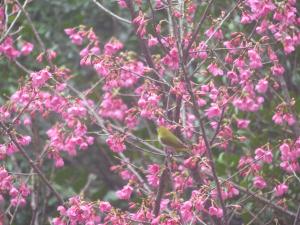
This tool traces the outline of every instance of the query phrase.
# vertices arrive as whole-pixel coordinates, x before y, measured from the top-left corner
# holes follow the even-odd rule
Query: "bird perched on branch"
[[[189,149],[187,145],[183,143],[180,139],[167,128],[163,126],[159,126],[157,129],[158,137],[159,142],[164,146],[173,148],[175,151],[180,152],[185,152],[189,151]]]

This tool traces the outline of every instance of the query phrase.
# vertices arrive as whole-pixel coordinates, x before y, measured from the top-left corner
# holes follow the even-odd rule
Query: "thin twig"
[[[300,204],[299,204],[295,218],[293,225],[297,225],[300,215]]]
[[[17,14],[13,21],[12,22],[9,27],[6,31],[4,35],[2,36],[0,40],[0,45],[10,33],[15,24],[19,18],[21,14],[22,11],[20,10]],[[28,3],[28,0],[26,0],[23,5],[22,8],[25,8]]]
[[[268,205],[275,210],[291,217],[295,218],[296,216],[296,214],[295,213],[288,210],[278,205],[273,203],[269,200],[252,192],[253,191],[247,190],[247,189],[232,182],[228,182],[240,191],[250,195],[255,199],[267,205]]]
[[[46,48],[45,45],[42,40],[35,27],[31,18],[29,14],[20,3],[18,0],[15,0],[15,1],[21,10],[24,14],[29,23],[29,24],[31,27],[32,31],[33,31],[36,38],[40,46],[42,51],[45,52],[46,52]]]
[[[195,40],[198,35],[202,25],[207,17],[208,15],[209,9],[211,6],[214,0],[210,0],[210,1],[207,6],[195,30],[192,35],[191,39],[189,41],[188,45],[184,51],[183,56],[184,59],[187,58],[190,49]]]
[[[224,118],[225,108],[226,110],[226,104],[222,109],[222,110],[218,124],[215,132],[210,142],[210,145],[212,145],[214,141],[218,134],[219,134],[223,118]]]
[[[111,16],[122,22],[123,22],[127,24],[131,24],[131,21],[130,21],[119,16],[114,13],[106,8],[100,3],[96,0],[92,0],[95,4],[105,12]]]

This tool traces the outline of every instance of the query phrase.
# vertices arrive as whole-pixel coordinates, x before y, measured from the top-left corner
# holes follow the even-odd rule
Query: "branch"
[[[28,13],[20,3],[18,0],[15,0],[15,1],[19,7],[22,12],[23,12],[31,27],[32,31],[33,31],[36,38],[41,48],[42,52],[46,52],[46,48],[44,43],[43,42],[34,25],[32,20],[31,19],[30,15]]]
[[[222,110],[218,124],[215,132],[210,142],[210,145],[212,145],[214,141],[218,134],[219,134],[222,122],[223,118],[224,120],[224,115],[226,107],[226,105],[225,105]]]
[[[296,217],[295,213],[285,209],[284,208],[273,203],[269,200],[265,198],[262,196],[260,196],[253,192],[237,184],[232,181],[230,181],[235,175],[248,168],[253,163],[251,163],[247,165],[233,175],[225,179],[226,178],[219,178],[222,180],[221,184],[228,183],[232,185],[240,191],[252,196],[252,197],[260,202],[261,202],[268,205],[275,210],[291,217]],[[206,171],[205,174],[206,175],[212,178],[214,176]],[[212,190],[211,188],[210,191],[211,191],[216,188],[215,186]],[[257,161],[259,160],[261,159],[257,159]],[[300,217],[300,213],[299,211],[299,215]]]
[[[250,195],[255,199],[267,205],[268,205],[275,210],[291,217],[296,218],[296,214],[295,213],[288,210],[278,205],[273,203],[267,199],[261,196],[260,196],[249,190],[232,182],[228,182],[231,184],[240,191]],[[294,225],[296,225],[295,222]]]
[[[295,219],[293,225],[297,225],[298,220],[300,216],[300,206],[299,204],[297,211],[297,215],[296,213]]]
[[[15,24],[20,16],[22,11],[20,10],[17,14],[16,16],[9,27],[6,31],[4,35],[2,36],[0,40],[0,45],[10,33]],[[26,0],[23,5],[22,8],[25,8],[28,3],[28,0]]]
[[[189,53],[189,51],[197,36],[201,28],[201,27],[205,20],[208,14],[209,9],[211,6],[214,0],[211,0],[208,4],[198,24],[188,44],[188,45],[183,54],[183,59],[186,59]]]
[[[30,165],[37,174],[45,184],[53,193],[57,199],[61,204],[64,204],[64,201],[60,194],[55,190],[39,167],[35,164],[26,152],[19,144],[16,140],[14,136],[8,128],[1,122],[0,121],[0,126],[6,133],[9,137],[12,142],[17,148],[25,159],[29,162]]]
[[[198,110],[196,99],[192,89],[191,83],[188,77],[185,67],[184,63],[181,58],[180,62],[181,61],[185,83],[192,102],[192,107],[195,115],[197,119],[198,119],[200,123],[200,127],[205,144],[207,150],[206,153],[209,159],[210,165],[212,172],[213,176],[213,180],[215,181],[217,189],[218,197],[221,204],[222,209],[224,213],[224,224],[227,225],[227,216],[226,207],[222,198],[221,186],[220,185],[217,175],[215,165],[213,160],[213,156],[210,144],[207,137],[203,121],[203,119],[200,114]]]
[[[284,99],[287,104],[288,104],[289,106],[292,101],[292,99],[289,93],[289,92],[285,79],[282,77],[280,77],[279,80],[280,80],[280,84],[282,89]],[[292,125],[292,128],[295,136],[299,136],[300,134],[300,126],[298,120],[296,120],[295,124]],[[293,115],[297,115],[297,114],[292,108],[291,106],[290,109]]]
[[[168,174],[168,168],[165,168],[162,173],[159,181],[159,185],[155,201],[154,205],[154,209],[153,212],[155,217],[157,217],[159,213],[160,210],[160,206],[162,198],[166,184],[166,182],[165,184],[166,178]]]
[[[144,180],[135,169],[129,162],[128,160],[123,153],[119,153],[118,155],[120,156],[122,160],[126,163],[127,167],[137,178],[143,185],[144,187],[147,191],[148,192],[150,193],[151,192],[150,188]]]
[[[98,7],[111,16],[122,22],[126,23],[127,24],[131,24],[131,21],[128,20],[117,15],[103,6],[103,5],[96,0],[92,0]]]

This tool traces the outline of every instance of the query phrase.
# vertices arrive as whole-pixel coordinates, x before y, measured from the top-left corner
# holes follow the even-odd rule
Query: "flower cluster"
[[[20,185],[16,185],[15,182],[15,178],[7,172],[7,171],[4,167],[0,167],[0,202],[4,202],[4,195],[9,195],[11,204],[15,207],[21,206],[25,206],[26,204],[26,197],[30,194],[30,190],[26,184],[24,183],[20,183]]]

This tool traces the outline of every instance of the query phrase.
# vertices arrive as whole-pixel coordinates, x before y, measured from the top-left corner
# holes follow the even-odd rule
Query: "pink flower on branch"
[[[116,194],[119,199],[126,200],[130,199],[131,195],[133,191],[133,188],[129,185],[124,186],[121,190],[120,190],[116,192]]]
[[[33,44],[29,42],[25,42],[24,44],[23,42],[23,45],[21,49],[21,54],[25,56],[29,55],[33,50],[34,49],[34,45]]]
[[[264,179],[260,176],[257,176],[253,178],[253,186],[256,188],[260,189],[264,189],[267,185],[267,184]]]
[[[126,145],[124,143],[124,139],[126,138],[118,135],[110,135],[106,141],[106,142],[109,147],[113,152],[120,153],[126,150]]]
[[[274,188],[275,194],[278,198],[279,197],[283,195],[288,192],[288,186],[285,184],[283,183],[278,185]]]

